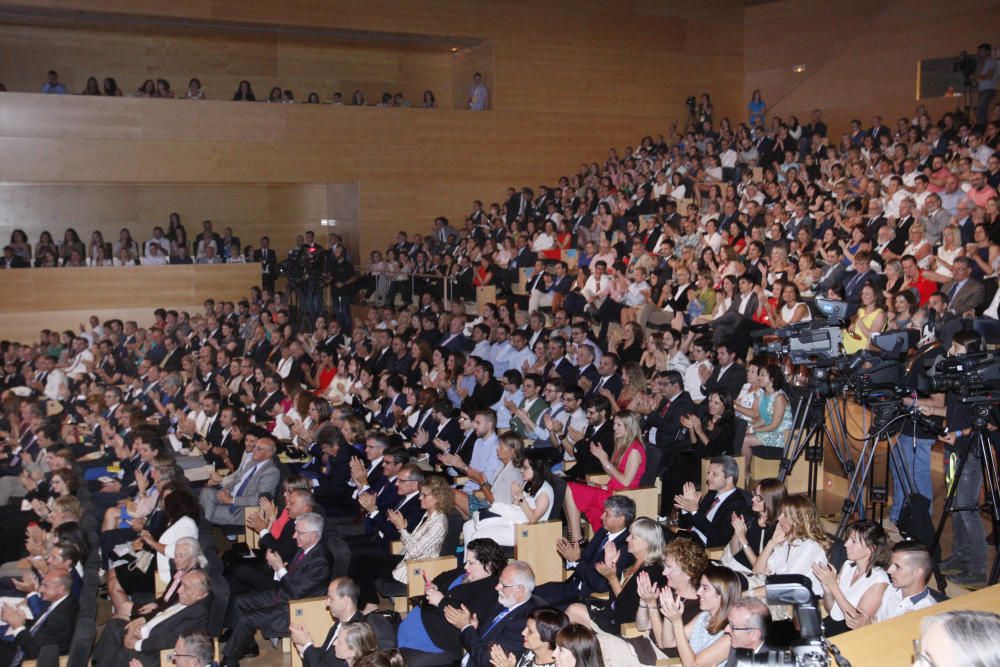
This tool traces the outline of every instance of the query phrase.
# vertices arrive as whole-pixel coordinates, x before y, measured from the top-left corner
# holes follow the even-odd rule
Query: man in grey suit
[[[949,225],[951,220],[951,216],[948,211],[942,208],[942,199],[938,194],[932,193],[926,197],[924,214],[919,221],[924,225],[926,240],[934,247],[942,242],[943,229]]]
[[[262,493],[274,494],[279,482],[280,474],[272,459],[277,447],[271,438],[259,438],[253,447],[250,459],[234,473],[224,479],[219,490],[209,487],[202,489],[200,496],[200,502],[207,520],[215,525],[228,526],[244,526],[244,508],[257,506]]]
[[[974,317],[976,309],[983,304],[985,297],[985,288],[983,284],[971,277],[972,267],[972,261],[966,257],[959,257],[954,260],[953,271],[954,280],[948,287],[946,293],[946,312],[959,317]]]
[[[950,346],[953,336],[958,332],[971,327],[971,319],[976,317],[975,311],[985,302],[985,288],[983,284],[971,277],[973,261],[966,257],[957,257],[953,265],[953,281],[944,287],[944,311],[936,333],[937,338],[946,349]]]
[[[835,243],[830,245],[826,249],[829,260],[829,264],[822,272],[816,284],[814,292],[817,296],[825,297],[827,291],[834,285],[841,284],[847,273],[847,267],[843,261],[843,248]]]

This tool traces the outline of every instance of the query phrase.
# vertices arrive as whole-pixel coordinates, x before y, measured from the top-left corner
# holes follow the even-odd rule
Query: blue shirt
[[[498,434],[494,433],[486,438],[477,438],[469,465],[470,467],[483,473],[487,481],[492,481],[503,465],[497,455],[497,448],[499,441]],[[470,494],[479,489],[480,485],[470,479],[463,487],[463,491]]]

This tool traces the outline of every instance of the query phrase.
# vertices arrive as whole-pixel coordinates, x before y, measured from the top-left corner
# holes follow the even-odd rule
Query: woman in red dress
[[[604,470],[610,477],[608,485],[592,485],[580,482],[569,482],[564,505],[571,541],[580,541],[582,533],[581,517],[585,516],[595,531],[600,527],[605,500],[619,490],[637,488],[645,470],[646,462],[645,448],[640,439],[640,419],[638,414],[630,411],[616,413],[613,424],[615,440],[614,451],[610,457],[599,445],[591,444],[591,452],[601,463]]]

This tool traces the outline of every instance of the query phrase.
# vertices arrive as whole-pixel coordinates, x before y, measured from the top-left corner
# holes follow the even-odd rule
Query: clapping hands
[[[693,483],[689,482],[684,484],[682,495],[674,495],[674,507],[692,514],[697,512],[700,497]]]

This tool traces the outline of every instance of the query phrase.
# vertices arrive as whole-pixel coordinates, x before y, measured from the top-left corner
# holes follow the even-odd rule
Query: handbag
[[[154,557],[154,553],[144,550],[136,554],[135,558],[128,566],[128,570],[137,570],[145,574],[149,569]]]

